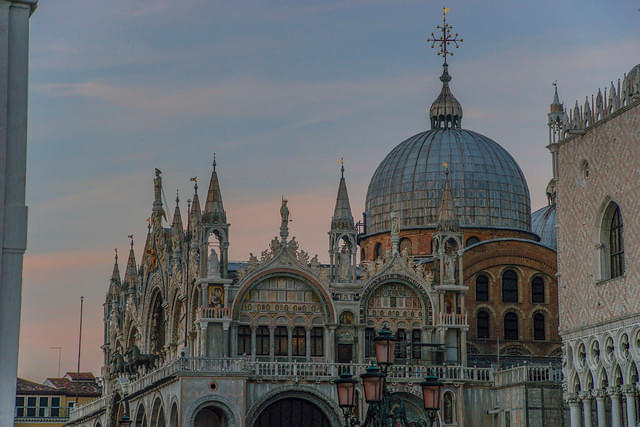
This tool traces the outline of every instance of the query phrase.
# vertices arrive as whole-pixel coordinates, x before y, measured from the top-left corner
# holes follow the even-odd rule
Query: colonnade
[[[635,427],[638,422],[638,400],[640,384],[629,384],[619,387],[614,387],[582,392],[574,394],[567,399],[570,411],[570,427],[577,427]]]

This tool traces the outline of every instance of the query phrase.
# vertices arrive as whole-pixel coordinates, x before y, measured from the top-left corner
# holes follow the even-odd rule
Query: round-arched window
[[[518,318],[516,314],[512,312],[510,312],[504,315],[504,340],[518,340]]]
[[[518,302],[518,277],[516,272],[512,270],[507,270],[502,274],[502,279],[503,302]]]

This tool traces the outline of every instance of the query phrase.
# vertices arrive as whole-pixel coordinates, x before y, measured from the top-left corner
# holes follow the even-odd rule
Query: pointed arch
[[[597,276],[601,281],[613,279],[624,275],[625,269],[624,244],[624,225],[623,216],[619,204],[612,198],[607,196],[602,203],[597,218],[596,228],[597,232],[595,240],[598,260],[597,271]]]

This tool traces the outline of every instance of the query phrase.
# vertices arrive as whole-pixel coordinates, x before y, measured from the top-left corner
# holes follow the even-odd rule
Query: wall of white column
[[[591,427],[595,425],[599,427],[609,427],[636,426],[638,422],[636,409],[637,385],[632,385],[628,384],[620,388],[616,387],[582,392],[578,395],[572,395],[567,400],[570,410],[570,423],[571,427]],[[595,420],[592,412],[592,405],[596,404],[596,409]],[[609,402],[611,410],[609,414],[605,411]],[[626,419],[622,416],[626,413]]]
[[[27,127],[29,19],[36,7],[38,0],[0,0],[0,93],[0,224],[1,228],[0,237],[0,348],[2,350],[2,362],[0,366],[0,415],[0,425],[13,425],[18,352],[21,303],[22,260],[26,245],[27,221],[27,210],[25,201]]]

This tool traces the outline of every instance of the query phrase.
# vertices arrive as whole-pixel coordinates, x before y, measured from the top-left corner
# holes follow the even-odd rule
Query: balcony
[[[198,318],[202,320],[219,320],[230,319],[230,307],[198,307]]]
[[[437,327],[455,328],[468,329],[468,317],[467,313],[463,313],[459,314],[457,313],[443,313],[439,313]]]
[[[548,382],[549,383],[561,383],[563,380],[563,376],[562,369],[558,367],[548,366],[520,366],[495,372],[494,376],[495,380],[495,387],[507,386],[515,384]]]

